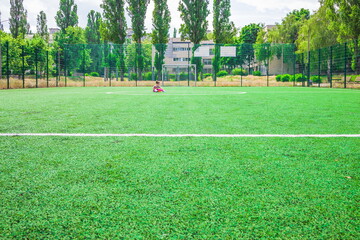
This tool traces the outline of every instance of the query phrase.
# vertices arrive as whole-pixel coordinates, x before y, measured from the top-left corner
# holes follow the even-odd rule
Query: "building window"
[[[176,62],[186,62],[190,61],[190,58],[174,58],[173,61]]]
[[[190,51],[190,48],[184,47],[175,47],[174,49],[173,47],[173,52]]]
[[[210,59],[203,59],[204,66],[205,65],[212,65],[212,60]]]

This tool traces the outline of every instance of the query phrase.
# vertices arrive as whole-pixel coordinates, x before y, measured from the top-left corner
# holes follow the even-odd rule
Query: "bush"
[[[293,75],[288,74],[284,74],[283,76],[282,74],[281,81],[284,82],[289,82],[291,80],[292,76]]]
[[[276,75],[276,81],[280,82],[282,77],[282,75]]]
[[[307,80],[307,76],[306,76],[302,74],[295,74],[295,81],[298,82],[303,82]]]
[[[247,74],[246,70],[237,68],[236,68],[232,70],[232,75],[235,75],[246,76]]]
[[[85,76],[89,76],[89,74],[87,73],[85,73]]]
[[[360,78],[360,75],[353,75],[351,76],[349,81],[352,82],[354,82],[358,79],[356,78]]]
[[[95,77],[99,77],[100,76],[98,72],[92,72],[91,71],[90,76]]]
[[[227,71],[222,70],[224,71],[220,71],[217,73],[217,77],[221,77],[226,76],[228,75]]]
[[[322,82],[322,78],[319,76],[311,76],[310,79],[313,83],[321,83]]]
[[[137,80],[137,73],[130,73],[130,80]]]
[[[181,81],[182,80],[188,80],[188,74],[184,72],[181,72],[179,77]]]
[[[146,80],[152,80],[152,72],[147,72],[143,74],[143,79]]]
[[[261,76],[261,72],[259,71],[254,71],[253,74],[253,76]]]
[[[204,79],[205,78],[210,77],[212,77],[212,74],[210,73],[207,73],[203,74]]]
[[[168,75],[169,77],[170,82],[171,81],[175,81],[176,79],[176,74],[170,74]]]

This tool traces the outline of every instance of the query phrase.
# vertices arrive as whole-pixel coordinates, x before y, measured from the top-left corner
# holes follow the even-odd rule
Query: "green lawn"
[[[0,239],[66,239],[81,238],[104,239],[256,239],[260,238],[303,239],[360,239],[359,203],[360,187],[359,181],[360,138],[219,138],[87,137],[0,137]],[[360,134],[360,91],[341,89],[291,88],[167,88],[165,94],[153,94],[149,88],[56,88],[46,89],[0,90],[0,133],[137,133],[266,134]]]

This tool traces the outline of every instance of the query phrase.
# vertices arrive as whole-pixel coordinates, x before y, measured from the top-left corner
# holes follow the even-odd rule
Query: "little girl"
[[[153,92],[165,92],[165,90],[161,88],[160,83],[159,81],[156,81],[156,84],[153,88]]]

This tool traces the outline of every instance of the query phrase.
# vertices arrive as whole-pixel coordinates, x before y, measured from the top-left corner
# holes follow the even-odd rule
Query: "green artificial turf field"
[[[0,239],[59,239],[87,238],[100,239],[247,239],[270,238],[295,239],[360,239],[359,202],[360,187],[359,180],[360,138],[282,138],[138,137],[0,136]],[[48,89],[0,90],[0,133],[83,133],[218,134],[360,134],[360,91],[341,89],[293,88],[167,88],[167,93],[155,94],[148,88],[54,88]]]

